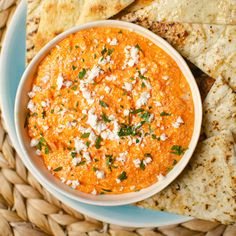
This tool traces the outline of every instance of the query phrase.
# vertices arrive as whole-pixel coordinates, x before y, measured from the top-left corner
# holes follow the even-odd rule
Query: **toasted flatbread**
[[[179,22],[184,23],[217,24],[236,24],[236,5],[234,0],[208,0],[206,3],[206,0],[137,0],[123,11],[128,12],[133,12],[141,8],[151,6],[147,8],[150,12],[154,12],[154,21]]]
[[[57,35],[70,28],[77,25],[87,22],[95,20],[107,19],[116,14],[133,2],[135,0],[114,0],[110,1],[102,0],[46,0],[40,0],[32,1],[28,0],[27,33],[27,62],[49,41]]]
[[[230,130],[233,134],[236,141],[236,94],[222,78],[223,77],[219,77],[216,81],[212,87],[205,100],[203,104],[203,126],[202,128],[207,137],[210,137],[216,135],[223,130]]]
[[[233,137],[230,131],[224,131],[216,136],[207,139],[199,144],[188,166],[176,180],[165,189],[152,197],[141,202],[137,203],[138,206],[158,210],[163,210],[174,213],[192,216],[202,219],[221,222],[225,224],[235,224],[236,220],[236,160],[235,147]]]
[[[135,23],[144,26],[165,39],[185,57],[194,64],[211,77],[217,79],[221,74],[232,88],[236,90],[236,26],[228,25],[191,24],[185,23],[173,23],[159,22],[154,19],[153,12],[152,14],[144,8],[136,12],[124,15],[119,19],[126,21]]]

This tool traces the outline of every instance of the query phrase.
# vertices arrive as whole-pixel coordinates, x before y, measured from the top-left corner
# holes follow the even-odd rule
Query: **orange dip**
[[[83,192],[95,194],[117,194],[138,191],[153,184],[165,176],[181,158],[188,146],[192,136],[194,124],[194,107],[190,88],[180,69],[171,57],[148,39],[128,30],[104,27],[84,30],[68,36],[49,52],[39,66],[33,83],[32,90],[29,94],[30,100],[28,104],[29,113],[27,117],[26,124],[31,141],[31,146],[36,148],[36,152],[44,161],[49,170],[65,184]]]

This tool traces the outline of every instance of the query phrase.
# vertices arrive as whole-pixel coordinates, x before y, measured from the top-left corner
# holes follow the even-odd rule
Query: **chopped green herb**
[[[77,108],[79,104],[79,103],[77,100],[76,105]]]
[[[121,182],[122,181],[126,179],[127,179],[127,175],[125,171],[124,171],[118,176],[118,180],[119,178]]]
[[[90,142],[88,140],[86,143],[87,148],[88,147],[90,146]]]
[[[111,122],[111,120],[107,117],[105,113],[102,113],[102,116],[101,116],[104,122],[107,123]]]
[[[53,114],[54,113],[54,109],[51,109],[50,113]]]
[[[81,135],[81,138],[88,138],[90,135],[90,133],[85,133]]]
[[[101,136],[98,136],[95,142],[95,146],[97,150],[98,149],[101,147],[101,143],[102,139]]]
[[[120,34],[122,34],[123,33],[121,29],[120,31],[117,32]]]
[[[149,112],[146,112],[140,115],[140,116],[145,122],[149,122],[149,119],[151,115]]]
[[[151,153],[145,153],[144,156],[147,157],[152,157]]]
[[[45,119],[46,115],[46,111],[43,111],[42,114],[42,118]]]
[[[136,139],[136,143],[139,143],[141,141],[138,139]]]
[[[104,108],[108,107],[108,104],[101,100],[99,100],[99,104],[103,107],[106,107]]]
[[[86,61],[83,59],[85,58],[80,59],[82,60],[82,62]]]
[[[92,169],[95,173],[96,171],[99,169],[93,166]]]
[[[87,162],[85,160],[80,162],[76,165],[79,166],[83,165]]]
[[[30,115],[29,111],[26,115],[26,116],[24,124],[24,128],[26,128],[29,122]]]
[[[107,52],[107,48],[105,46],[101,52],[102,56],[103,55]]]
[[[130,81],[131,79],[133,82],[134,78],[135,77],[130,77]]]
[[[76,84],[75,87],[74,85],[71,89],[75,91],[77,88]]]
[[[146,87],[145,83],[143,82],[142,81],[141,87],[144,88]]]
[[[94,161],[97,162],[100,160],[95,158]]]
[[[84,67],[79,73],[78,77],[80,78],[78,79],[82,79],[85,75],[86,73],[86,69]]]
[[[176,155],[180,155],[184,153],[186,149],[185,150],[182,146],[174,145],[171,147],[172,152],[171,153]]]
[[[135,47],[136,48],[140,51],[142,51],[142,50],[139,44],[136,44]]]
[[[140,109],[132,110],[131,109],[130,114],[137,114],[143,112],[145,110],[142,108],[138,108]]]
[[[94,59],[98,58],[97,57],[96,53],[95,55],[94,53]]]
[[[60,166],[56,168],[52,171],[56,172],[60,171],[64,168],[61,166]]]
[[[140,167],[140,169],[145,170],[145,165],[143,160],[141,160]]]
[[[113,155],[105,155],[106,159],[106,164],[111,171],[111,167],[114,162]]]
[[[72,69],[75,70],[77,69],[77,67],[73,65],[72,64]]]
[[[160,116],[170,116],[171,114],[164,111],[160,113]]]
[[[136,125],[136,130],[142,127],[146,122],[147,121],[141,121],[137,127]]]
[[[105,192],[112,192],[112,190],[108,189],[103,189],[103,188],[101,189]]]
[[[107,54],[107,55],[111,55],[114,51],[114,48],[110,49],[108,49]]]
[[[45,154],[49,154],[49,147],[47,146],[45,146],[45,151],[44,149]]]
[[[132,136],[136,135],[136,132],[134,126],[127,125],[125,124],[121,124],[121,127],[119,131],[118,132],[118,136],[121,137],[132,135]]]
[[[75,45],[76,50],[78,48],[80,47],[77,45]]]
[[[177,164],[177,160],[175,158],[173,161],[173,165],[176,165]]]
[[[73,151],[71,153],[72,158],[75,158],[76,157],[76,153],[77,152]]]
[[[148,78],[143,75],[142,75],[140,71],[138,71],[139,77],[142,79],[147,80]]]

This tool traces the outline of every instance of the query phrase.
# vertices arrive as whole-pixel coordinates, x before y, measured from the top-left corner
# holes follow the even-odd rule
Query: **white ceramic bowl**
[[[189,68],[184,60],[175,49],[164,40],[155,34],[144,28],[137,25],[120,21],[106,20],[104,21],[97,21],[78,26],[75,27],[59,35],[42,48],[30,63],[26,69],[21,79],[17,92],[15,103],[15,123],[17,135],[22,150],[27,159],[35,168],[45,183],[68,197],[85,203],[97,205],[108,206],[122,205],[137,202],[149,197],[165,188],[169,184],[178,176],[185,167],[190,159],[197,144],[200,133],[202,118],[202,105],[199,91],[194,78]],[[30,147],[30,139],[24,126],[25,118],[27,111],[26,107],[29,99],[27,94],[31,89],[33,79],[38,66],[41,60],[46,56],[50,49],[63,39],[67,37],[68,35],[84,29],[87,29],[93,27],[105,27],[114,27],[124,29],[128,29],[146,37],[161,48],[175,60],[188,82],[190,86],[194,103],[195,121],[193,135],[188,149],[177,164],[166,176],[163,181],[154,184],[138,192],[112,195],[98,195],[96,196],[71,189],[70,187],[62,183],[49,172],[44,164],[43,159],[39,157],[35,154],[35,149]]]

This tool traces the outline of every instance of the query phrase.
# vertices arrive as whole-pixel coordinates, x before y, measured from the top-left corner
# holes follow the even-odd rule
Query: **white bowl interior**
[[[17,134],[22,150],[28,161],[36,168],[38,173],[48,185],[68,197],[85,203],[97,205],[109,206],[129,204],[139,201],[151,196],[165,188],[169,184],[178,176],[187,164],[191,157],[198,141],[200,133],[202,118],[202,105],[199,91],[194,78],[184,59],[164,40],[158,36],[144,28],[134,24],[120,21],[107,20],[105,21],[98,21],[85,24],[84,25],[75,27],[61,34],[48,43],[33,59],[26,69],[21,79],[21,81],[17,91],[15,107],[15,122]],[[49,172],[44,164],[43,159],[35,154],[35,149],[30,147],[30,139],[24,126],[25,118],[27,113],[28,93],[31,89],[33,79],[38,66],[40,62],[46,55],[50,49],[67,36],[80,30],[95,27],[103,27],[105,26],[131,30],[150,39],[154,43],[161,48],[175,60],[188,82],[191,90],[194,103],[195,121],[193,135],[190,142],[189,147],[181,159],[171,171],[166,176],[163,181],[154,184],[147,188],[143,189],[138,192],[129,193],[114,195],[98,195],[96,196],[71,189],[70,187],[62,183]]]

